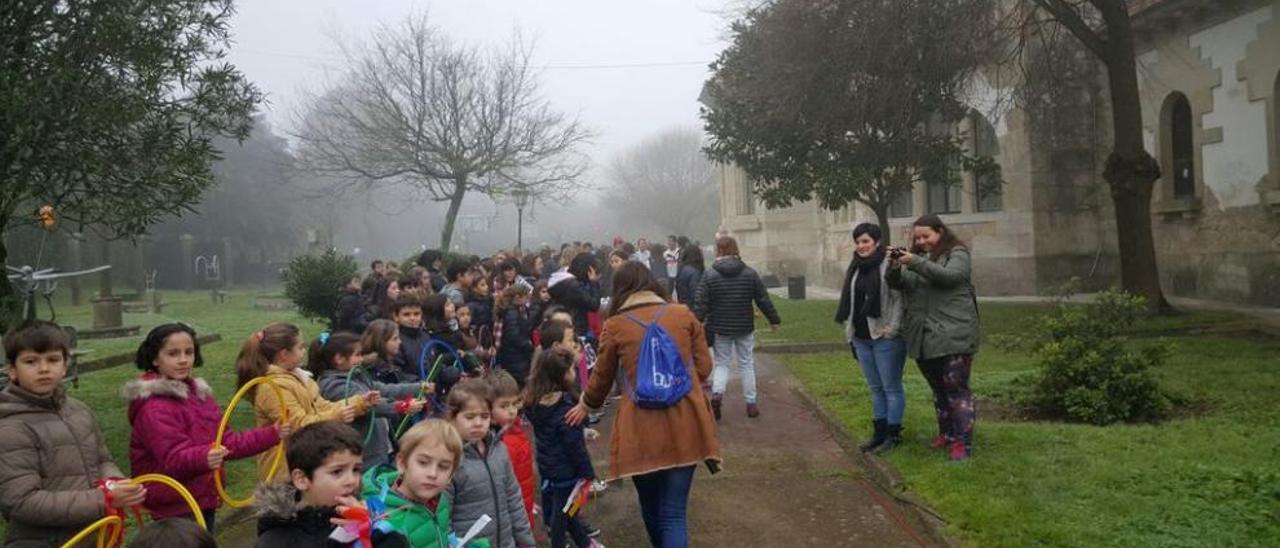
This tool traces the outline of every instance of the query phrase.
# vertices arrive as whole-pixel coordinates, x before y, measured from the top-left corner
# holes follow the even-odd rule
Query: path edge
[[[897,507],[906,514],[909,522],[925,535],[928,541],[937,546],[960,548],[962,544],[945,533],[946,523],[941,514],[912,492],[905,488],[901,475],[888,461],[862,452],[858,448],[859,439],[791,374],[790,369],[772,356],[768,356],[775,366],[787,371],[787,380],[789,387],[812,413],[822,421],[848,459],[867,473],[872,486],[899,503]]]

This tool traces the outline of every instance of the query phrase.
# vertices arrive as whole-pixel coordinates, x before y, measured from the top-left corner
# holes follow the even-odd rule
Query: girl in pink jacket
[[[131,425],[130,456],[132,475],[160,473],[171,477],[186,486],[198,503],[209,530],[213,532],[214,516],[221,503],[214,484],[214,474],[226,460],[250,457],[274,447],[289,432],[280,425],[258,428],[240,433],[227,432],[220,447],[212,448],[222,412],[207,382],[192,375],[194,368],[203,365],[195,330],[183,323],[170,323],[153,328],[139,347],[136,357],[136,366],[145,372],[136,379],[125,384],[121,393],[128,403],[128,418]],[[171,517],[193,517],[188,504],[173,490],[163,485],[148,485],[145,505],[156,520]]]

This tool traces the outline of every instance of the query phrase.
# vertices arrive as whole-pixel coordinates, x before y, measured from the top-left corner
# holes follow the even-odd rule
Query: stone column
[[[99,290],[97,298],[92,300],[93,329],[97,330],[117,328],[123,326],[122,301],[113,295],[111,269],[106,269],[99,276]],[[100,260],[102,264],[111,265],[110,241],[106,238],[99,236],[98,247],[100,251]]]
[[[131,273],[129,281],[131,286],[140,300],[145,295],[146,287],[145,246],[150,239],[144,236],[139,238],[132,244],[131,255]]]
[[[98,298],[109,298],[113,296],[112,287],[112,273],[111,269],[103,270],[99,275],[99,285]],[[98,236],[99,262],[102,264],[107,265],[111,264],[110,241],[104,237]]]
[[[194,288],[194,237],[189,234],[184,234],[179,237],[182,261],[182,288],[189,290]]]
[[[230,287],[234,281],[234,270],[235,266],[232,240],[228,236],[221,239],[222,246],[221,255],[221,271],[223,287]]]
[[[82,243],[85,236],[79,232],[69,233],[67,240],[67,270],[73,271],[82,269],[85,262],[82,255]],[[71,292],[72,306],[79,307],[82,303],[81,284],[78,277],[65,278],[65,281],[69,286]]]

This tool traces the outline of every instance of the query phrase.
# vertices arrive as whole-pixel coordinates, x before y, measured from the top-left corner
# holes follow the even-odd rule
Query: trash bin
[[[788,298],[792,300],[805,300],[805,276],[795,276],[793,277],[788,277]]]

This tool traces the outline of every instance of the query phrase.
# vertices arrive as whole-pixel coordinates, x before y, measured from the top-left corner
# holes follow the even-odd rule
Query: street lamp
[[[523,210],[528,204],[530,193],[525,188],[520,187],[512,191],[518,211],[517,243],[516,250],[522,250],[523,214]]]

